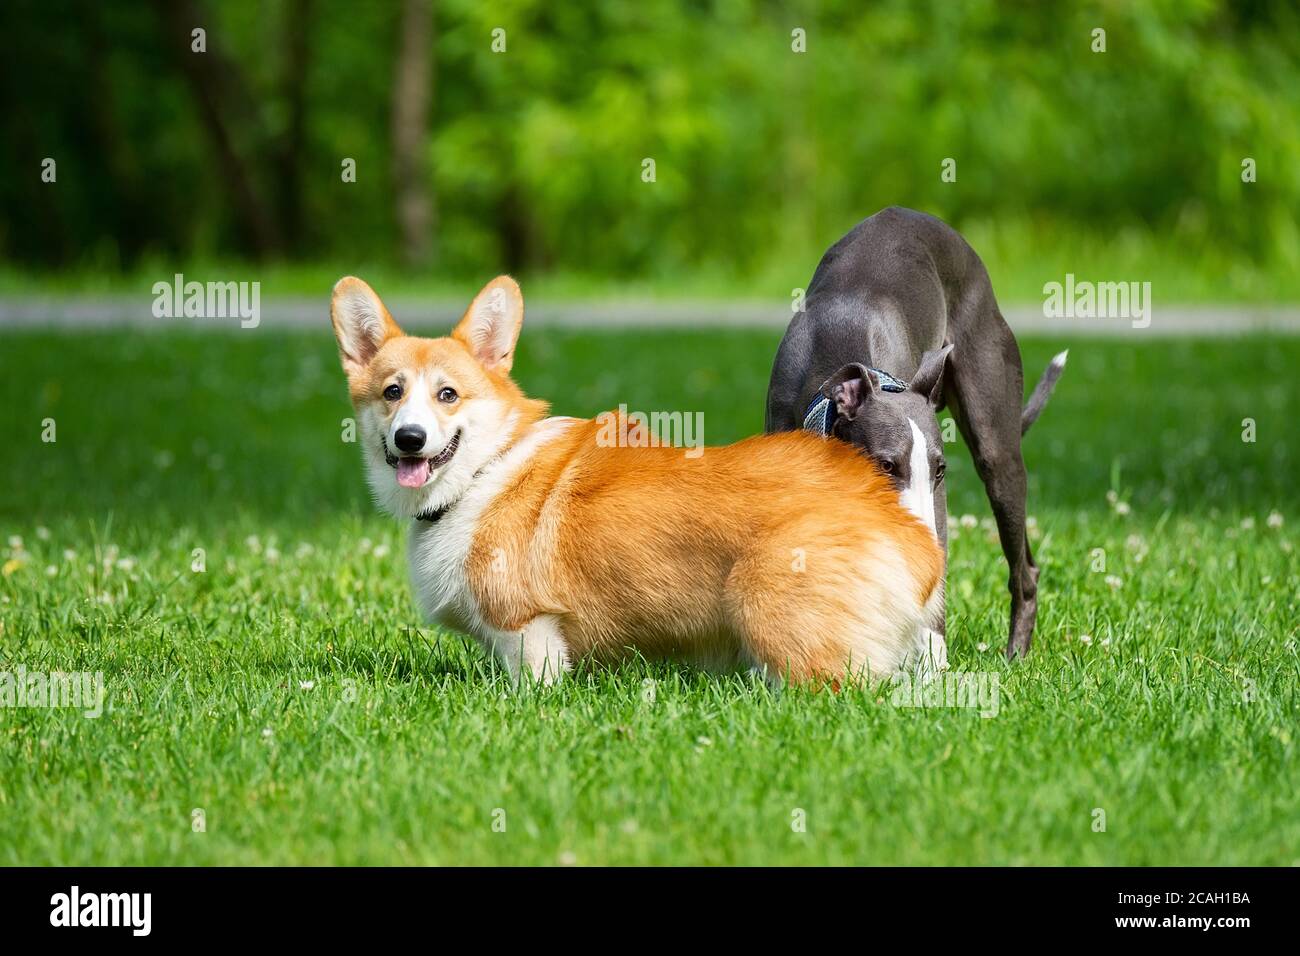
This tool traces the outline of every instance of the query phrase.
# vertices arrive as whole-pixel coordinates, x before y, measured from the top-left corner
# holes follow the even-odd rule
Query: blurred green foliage
[[[1042,268],[1084,271],[1115,245],[1140,250],[1122,262],[1157,271],[1160,259],[1204,263],[1227,294],[1270,295],[1268,278],[1300,272],[1300,14],[1292,3],[1155,0],[1105,3],[879,2],[776,3],[759,0],[613,0],[589,5],[523,0],[434,0],[433,90],[424,160],[437,237],[427,274],[476,280],[497,269],[658,282],[763,280],[769,292],[804,282],[821,251],[858,220],[888,204],[908,205],[946,218],[1002,263],[1062,250]],[[1,256],[21,269],[167,270],[178,262],[253,259],[255,254],[183,57],[216,57],[235,149],[284,239],[268,257],[283,262],[393,265],[399,262],[390,127],[402,5],[324,0],[181,3],[207,32],[208,53],[196,54],[165,26],[167,4],[85,4],[55,0],[6,0],[0,30],[11,41],[0,64]],[[292,149],[295,78],[301,90],[301,143]],[[58,159],[57,186],[39,181],[43,157]],[[356,159],[357,182],[342,182],[341,161]],[[1242,183],[1243,158],[1257,163],[1258,182]],[[956,159],[956,182],[941,181],[941,162]],[[806,53],[792,52],[794,29],[806,30]],[[297,74],[290,53],[297,42],[307,54]],[[641,179],[645,158],[655,159],[655,182]],[[1098,27],[1106,29],[1106,52],[1092,52]],[[490,47],[497,28],[505,30],[505,52]]]

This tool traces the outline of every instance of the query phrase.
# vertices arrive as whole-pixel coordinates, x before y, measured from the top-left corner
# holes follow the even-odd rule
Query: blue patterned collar
[[[833,402],[823,394],[820,388],[807,409],[803,423],[803,428],[824,436],[829,436],[835,419],[835,407]],[[870,371],[876,374],[881,390],[896,393],[906,391],[908,384],[879,369],[871,368]]]

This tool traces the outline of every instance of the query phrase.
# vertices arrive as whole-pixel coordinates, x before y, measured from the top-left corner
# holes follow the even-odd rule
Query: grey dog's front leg
[[[949,550],[947,520],[946,493],[946,476],[935,489],[934,504],[937,536],[944,554],[944,593],[934,618],[931,622],[931,627],[946,638],[946,584]]]
[[[1021,450],[1019,410],[1022,391],[1022,374],[1017,351],[1011,350],[1008,357],[972,352],[968,364],[956,363],[958,401],[949,400],[949,407],[967,444],[993,510],[1004,555],[1009,569],[1008,586],[1011,602],[1007,657],[1023,656],[1029,650],[1037,614],[1037,591],[1038,571],[1029,548],[1026,521],[1027,478]]]
[[[813,346],[806,315],[796,317],[787,330],[776,353],[766,402],[765,433],[772,433],[795,430],[802,426],[802,410],[798,404],[809,373]]]

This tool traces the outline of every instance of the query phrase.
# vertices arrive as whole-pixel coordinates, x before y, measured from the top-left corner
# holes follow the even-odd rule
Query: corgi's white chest
[[[539,422],[505,454],[476,477],[468,491],[436,522],[414,521],[408,548],[412,582],[420,607],[431,620],[470,633],[490,643],[497,633],[485,624],[468,577],[468,560],[480,519],[485,509],[509,484],[511,479],[545,442],[558,435],[576,419],[556,417]]]
[[[413,524],[408,551],[413,588],[421,608],[430,620],[458,629],[479,633],[482,623],[466,572],[476,521],[459,505],[435,524],[417,520]]]

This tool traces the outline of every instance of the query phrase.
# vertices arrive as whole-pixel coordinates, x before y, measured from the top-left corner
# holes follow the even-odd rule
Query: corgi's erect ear
[[[368,284],[356,277],[348,276],[343,278],[334,286],[331,305],[331,318],[339,348],[341,361],[345,372],[350,378],[361,373],[384,342],[404,334],[377,295]]]
[[[509,372],[513,363],[515,347],[523,319],[523,297],[518,285],[510,276],[501,275],[489,282],[477,295],[451,336],[465,345],[480,363],[488,369],[504,374]]]

